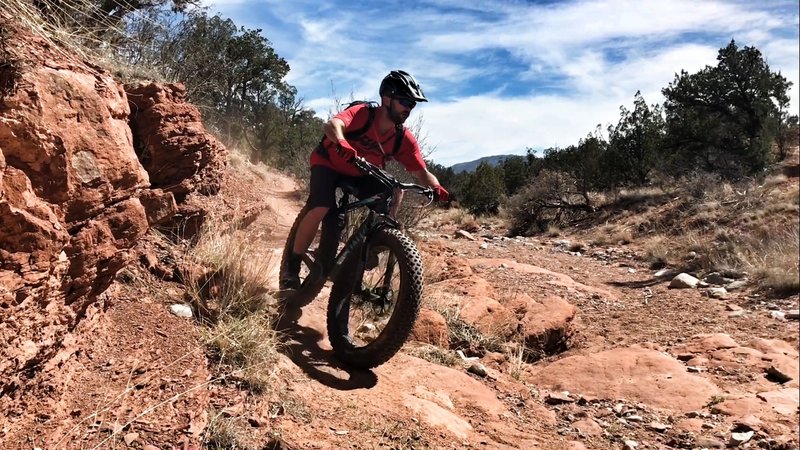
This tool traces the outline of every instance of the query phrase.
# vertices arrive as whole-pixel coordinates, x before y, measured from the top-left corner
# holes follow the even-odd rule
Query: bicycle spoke
[[[341,312],[341,319],[347,318],[346,328],[354,346],[364,346],[371,342],[379,336],[392,314],[400,284],[400,274],[395,271],[396,258],[388,247],[378,247],[370,249],[361,278],[347,303],[347,310]]]

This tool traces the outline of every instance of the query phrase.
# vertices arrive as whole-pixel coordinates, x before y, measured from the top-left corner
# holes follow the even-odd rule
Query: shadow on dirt
[[[287,306],[275,326],[277,331],[281,334],[283,352],[301,369],[313,379],[329,387],[340,390],[366,389],[373,387],[377,384],[377,377],[373,371],[352,368],[337,360],[333,351],[323,349],[318,345],[323,336],[319,331],[299,324],[298,320],[302,315],[302,309]]]
[[[660,283],[664,283],[665,279],[656,277],[646,280],[632,281],[628,282],[614,281],[610,281],[606,283],[616,287],[633,288],[631,289],[643,288],[653,286]]]

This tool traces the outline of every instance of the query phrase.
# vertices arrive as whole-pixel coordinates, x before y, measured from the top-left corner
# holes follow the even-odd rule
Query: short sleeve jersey
[[[377,116],[369,128],[364,133],[357,137],[348,139],[349,143],[355,148],[359,156],[376,165],[384,167],[387,160],[393,159],[399,162],[409,173],[425,169],[426,165],[422,157],[417,140],[409,130],[404,127],[399,128],[393,127],[383,135],[379,135]],[[327,151],[327,157],[316,151],[312,153],[310,162],[312,166],[319,165],[327,166],[344,174],[354,176],[364,175],[358,169],[342,160],[336,151],[336,145],[325,136],[322,143]],[[369,119],[369,105],[365,103],[344,110],[335,116],[345,124],[345,134],[361,129]],[[397,132],[405,133],[397,154],[393,154]]]

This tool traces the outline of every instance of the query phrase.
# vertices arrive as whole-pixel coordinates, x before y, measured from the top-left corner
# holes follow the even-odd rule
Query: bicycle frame
[[[374,231],[386,227],[400,229],[400,224],[387,213],[377,211],[377,210],[388,211],[395,189],[412,190],[429,197],[432,202],[432,192],[430,188],[414,184],[402,183],[378,167],[371,164],[364,160],[359,159],[353,162],[360,169],[369,175],[374,177],[386,186],[386,191],[367,198],[348,203],[347,199],[351,193],[347,190],[336,210],[329,214],[341,215],[353,210],[363,207],[369,208],[369,213],[356,230],[350,237],[336,256],[333,265],[328,273],[321,273],[320,281],[329,280],[334,280],[339,273],[345,260],[353,251],[362,250],[365,258],[368,249],[364,247],[367,237]],[[387,265],[387,275],[392,272],[395,261],[390,261]],[[385,283],[390,283],[389,276],[385,277]],[[337,234],[341,236],[342,227],[340,226]]]
[[[386,214],[378,213],[371,207],[368,215],[361,223],[354,233],[349,238],[335,258],[334,263],[330,271],[325,278],[332,281],[338,274],[346,258],[354,251],[361,249],[366,250],[362,247],[371,232],[383,227],[399,228],[399,223],[395,220]],[[378,195],[362,200],[343,205],[337,209],[336,214],[345,214],[349,211],[364,206],[369,207],[384,202],[388,203],[392,198],[383,193]],[[340,228],[339,233],[343,230]]]

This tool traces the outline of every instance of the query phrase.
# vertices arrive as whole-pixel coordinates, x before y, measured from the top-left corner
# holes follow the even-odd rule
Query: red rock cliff
[[[0,50],[0,342],[0,393],[8,390],[23,371],[34,368],[51,358],[68,332],[72,329],[130,259],[130,250],[152,224],[201,215],[187,200],[194,193],[211,194],[219,190],[226,149],[205,131],[196,108],[184,102],[182,86],[150,84],[125,88],[104,71],[58,49],[10,21],[0,13],[3,40]]]

